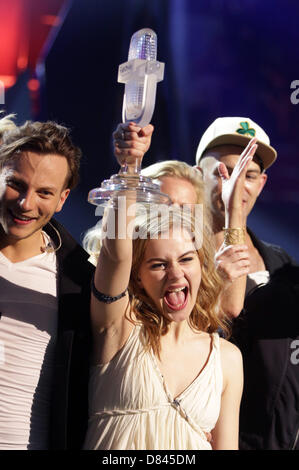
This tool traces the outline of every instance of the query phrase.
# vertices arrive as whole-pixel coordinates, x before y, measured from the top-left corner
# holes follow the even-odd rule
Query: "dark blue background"
[[[158,84],[156,106],[153,121],[155,132],[151,149],[143,164],[149,164],[159,160],[174,158],[194,164],[196,149],[201,135],[210,123],[219,116],[248,116],[261,125],[270,136],[271,143],[278,151],[278,160],[268,171],[269,180],[249,220],[249,225],[261,238],[281,245],[299,261],[299,227],[298,218],[299,200],[298,153],[299,135],[298,128],[299,106],[291,103],[291,81],[299,80],[298,59],[298,35],[299,6],[296,0],[160,0],[73,0],[63,25],[46,51],[44,71],[39,67],[39,77],[42,81],[41,107],[38,115],[32,115],[26,84],[27,78],[25,73],[6,95],[6,112],[17,112],[19,124],[28,118],[41,119],[53,119],[72,128],[73,137],[84,153],[81,172],[81,184],[72,194],[58,218],[62,221],[79,241],[86,229],[95,223],[94,207],[86,202],[88,190],[99,185],[103,179],[118,171],[112,155],[111,134],[121,118],[123,85],[117,83],[118,64],[126,61],[131,34],[141,28],[151,27],[158,33],[158,59],[166,64],[164,81]]]

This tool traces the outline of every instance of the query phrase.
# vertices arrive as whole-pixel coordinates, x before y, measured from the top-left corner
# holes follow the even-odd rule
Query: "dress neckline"
[[[151,349],[150,354],[154,368],[159,378],[169,402],[175,405],[179,405],[181,401],[184,397],[197,383],[205,374],[211,362],[215,349],[215,332],[209,335],[211,340],[210,346],[210,350],[206,360],[203,366],[193,380],[178,394],[174,397],[170,392],[168,386],[164,377],[160,369],[156,357]]]

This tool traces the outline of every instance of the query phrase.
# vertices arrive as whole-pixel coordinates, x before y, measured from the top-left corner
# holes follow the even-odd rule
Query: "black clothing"
[[[267,284],[257,287],[246,294],[243,310],[238,318],[234,321],[232,339],[242,352],[244,365],[244,388],[240,413],[240,450],[283,450],[295,448],[299,449],[298,435],[299,425],[299,365],[294,348],[299,349],[299,278],[299,268],[286,253],[279,247],[262,242],[249,232],[253,242],[263,259],[266,267],[270,274],[270,279]]]
[[[90,286],[94,268],[88,261],[88,255],[85,251],[57,221],[51,219],[51,224],[59,231],[63,245],[56,251],[58,264],[57,272],[58,278],[58,326],[52,398],[51,405],[50,440],[50,449],[81,449],[83,444],[88,422],[88,385],[91,344],[90,310]],[[43,228],[53,241],[57,240],[57,235],[49,223]]]

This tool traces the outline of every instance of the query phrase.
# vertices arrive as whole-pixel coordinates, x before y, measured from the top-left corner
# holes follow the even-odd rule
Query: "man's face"
[[[65,188],[65,184],[68,173],[68,164],[66,158],[62,156],[53,154],[42,155],[31,152],[23,152],[18,155],[3,168],[2,175],[8,173],[5,177],[5,189],[1,199],[0,222],[2,227],[1,240],[12,244],[15,241],[31,238],[33,242],[40,241],[40,234],[42,229],[52,217],[54,213],[61,210],[70,190]]]
[[[203,174],[204,182],[204,186],[206,201],[212,213],[214,222],[223,226],[224,220],[224,207],[221,196],[222,186],[222,182],[218,172],[218,163],[222,162],[226,165],[229,174],[231,174],[244,148],[233,145],[223,145],[210,150],[207,155],[201,160],[200,164]],[[259,165],[255,162],[251,161],[246,172],[245,182],[243,192],[243,203],[244,213],[247,217],[253,208],[257,198],[265,185],[267,178],[266,174],[262,173]]]

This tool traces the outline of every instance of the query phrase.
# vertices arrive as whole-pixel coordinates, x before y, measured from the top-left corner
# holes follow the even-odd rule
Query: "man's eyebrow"
[[[54,186],[41,186],[40,185],[39,190],[46,190],[53,191],[57,191],[57,188]]]
[[[248,173],[255,173],[259,174],[262,172],[258,169],[249,169],[245,172]]]
[[[8,174],[7,180],[19,183],[25,186],[27,186],[27,182],[23,179],[21,175],[20,176],[16,174],[10,174],[9,176]],[[46,186],[41,185],[38,189],[38,190],[42,190],[47,191],[57,192],[57,188],[54,186]]]
[[[254,173],[261,174],[261,173],[260,169],[254,169],[250,168],[252,169],[248,169],[247,168],[246,173]],[[226,166],[226,167],[229,173],[232,173],[234,169],[235,168],[227,165]],[[214,173],[218,174],[218,167],[216,167],[214,171]]]

